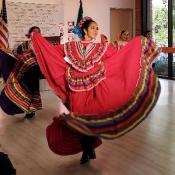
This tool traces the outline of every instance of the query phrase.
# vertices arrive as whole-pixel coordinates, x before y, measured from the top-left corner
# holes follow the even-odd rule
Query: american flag
[[[9,35],[7,25],[7,16],[6,5],[5,0],[3,0],[2,8],[0,16],[0,48],[8,48],[9,44],[8,43],[8,37]]]

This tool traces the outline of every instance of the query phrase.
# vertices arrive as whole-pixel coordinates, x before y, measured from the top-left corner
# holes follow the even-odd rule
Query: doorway
[[[131,39],[133,35],[133,9],[119,9],[111,8],[110,11],[110,42],[113,42],[115,40],[116,36],[116,34],[121,32],[123,30],[127,30],[131,33],[130,34]]]

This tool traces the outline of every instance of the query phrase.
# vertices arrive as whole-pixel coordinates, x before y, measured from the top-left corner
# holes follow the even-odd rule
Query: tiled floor
[[[0,151],[4,151],[8,154],[17,170],[17,175],[149,175],[175,175],[175,109],[175,81],[165,80],[161,80],[162,91],[160,97],[160,98],[156,106],[147,119],[139,126],[131,132],[126,135],[125,136],[113,141],[108,141],[104,140],[102,145],[97,150],[97,159],[92,161],[88,164],[82,166],[78,164],[81,154],[65,157],[59,156],[51,152],[48,147],[45,135],[45,130],[48,124],[50,124],[53,116],[58,115],[58,113],[65,111],[58,98],[50,91],[42,91],[43,109],[36,114],[36,118],[30,121],[23,119],[23,115],[13,116],[8,116],[0,110],[0,145],[1,143]]]

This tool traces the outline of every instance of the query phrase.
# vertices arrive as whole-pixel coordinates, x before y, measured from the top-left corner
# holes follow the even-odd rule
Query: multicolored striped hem
[[[28,51],[30,52],[27,52],[20,57],[19,56],[18,60],[14,66],[10,75],[9,78],[8,78],[4,88],[4,91],[7,97],[15,104],[25,112],[28,113],[34,112],[42,108],[41,99],[39,92],[35,92],[35,94],[32,94],[26,91],[23,86],[22,83],[22,79],[26,72],[32,67],[37,65],[36,57],[32,51]]]
[[[83,132],[84,134],[91,135],[93,134],[102,138],[107,139],[114,139],[119,137],[127,133],[133,129],[143,121],[148,115],[155,105],[159,97],[160,92],[161,88],[158,78],[154,73],[151,66],[151,62],[157,57],[160,50],[152,44],[145,38],[142,38],[143,47],[142,64],[142,69],[141,74],[140,81],[137,87],[138,87],[132,98],[124,106],[119,109],[117,109],[110,113],[103,115],[95,115],[95,116],[71,114],[71,117],[67,119],[67,124],[71,127],[81,132],[83,128],[82,126],[86,126],[87,129],[84,129]],[[144,61],[146,58],[147,62]]]

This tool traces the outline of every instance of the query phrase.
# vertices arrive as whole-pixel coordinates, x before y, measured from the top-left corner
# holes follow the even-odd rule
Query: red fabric
[[[62,45],[53,46],[49,44],[47,40],[38,35],[40,37],[33,37],[32,42],[34,49],[35,47],[35,52],[38,58],[42,58],[37,60],[39,64],[40,68],[42,72],[46,78],[49,84],[60,98],[65,101],[67,101],[67,99],[68,91],[66,90],[65,73],[66,67],[67,65],[63,58],[64,54]],[[46,59],[41,59],[46,56],[48,58]],[[37,33],[33,34],[37,36]]]
[[[106,75],[106,79],[102,81],[94,88],[90,91],[75,93],[70,93],[70,110],[79,114],[92,114],[90,115],[96,114],[100,115],[102,114],[106,114],[115,109],[119,108],[128,102],[134,93],[136,89],[136,85],[140,74],[139,70],[141,67],[140,63],[141,55],[141,42],[140,38],[136,38],[133,42],[129,44],[122,49],[117,52],[115,48],[110,44],[106,52],[106,53],[102,59],[103,59],[105,66]],[[138,48],[133,50],[133,46]],[[127,49],[123,49],[127,47]]]
[[[70,105],[70,111],[79,114],[98,114],[99,116],[102,114],[106,114],[115,109],[119,108],[128,102],[131,98],[135,91],[136,87],[139,83],[140,79],[141,61],[142,46],[141,41],[141,37],[136,37],[132,40],[124,47],[117,52],[116,48],[111,44],[109,45],[107,50],[105,54],[102,58],[102,61],[104,61],[106,74],[106,79],[100,82],[96,87],[91,90],[82,92],[75,92],[68,89],[67,81],[66,80],[68,75],[65,73],[68,67],[66,63],[63,58],[64,54],[63,48],[59,47],[56,49],[52,46],[41,36],[37,32],[33,36],[33,43],[34,49],[36,53],[39,64],[42,71],[46,77],[50,85],[54,90],[58,96],[59,96],[64,100],[68,100]]]
[[[74,130],[69,128],[66,124],[65,121],[61,120],[60,121],[58,117],[56,117],[53,119],[53,123],[48,126],[46,132],[47,139],[49,147],[53,152],[59,155],[65,156],[66,155],[70,155],[78,153],[82,150],[80,142],[80,138],[85,135],[83,135],[80,133]],[[100,139],[96,138],[96,142],[94,146],[95,147],[97,147],[102,144],[102,141]]]

